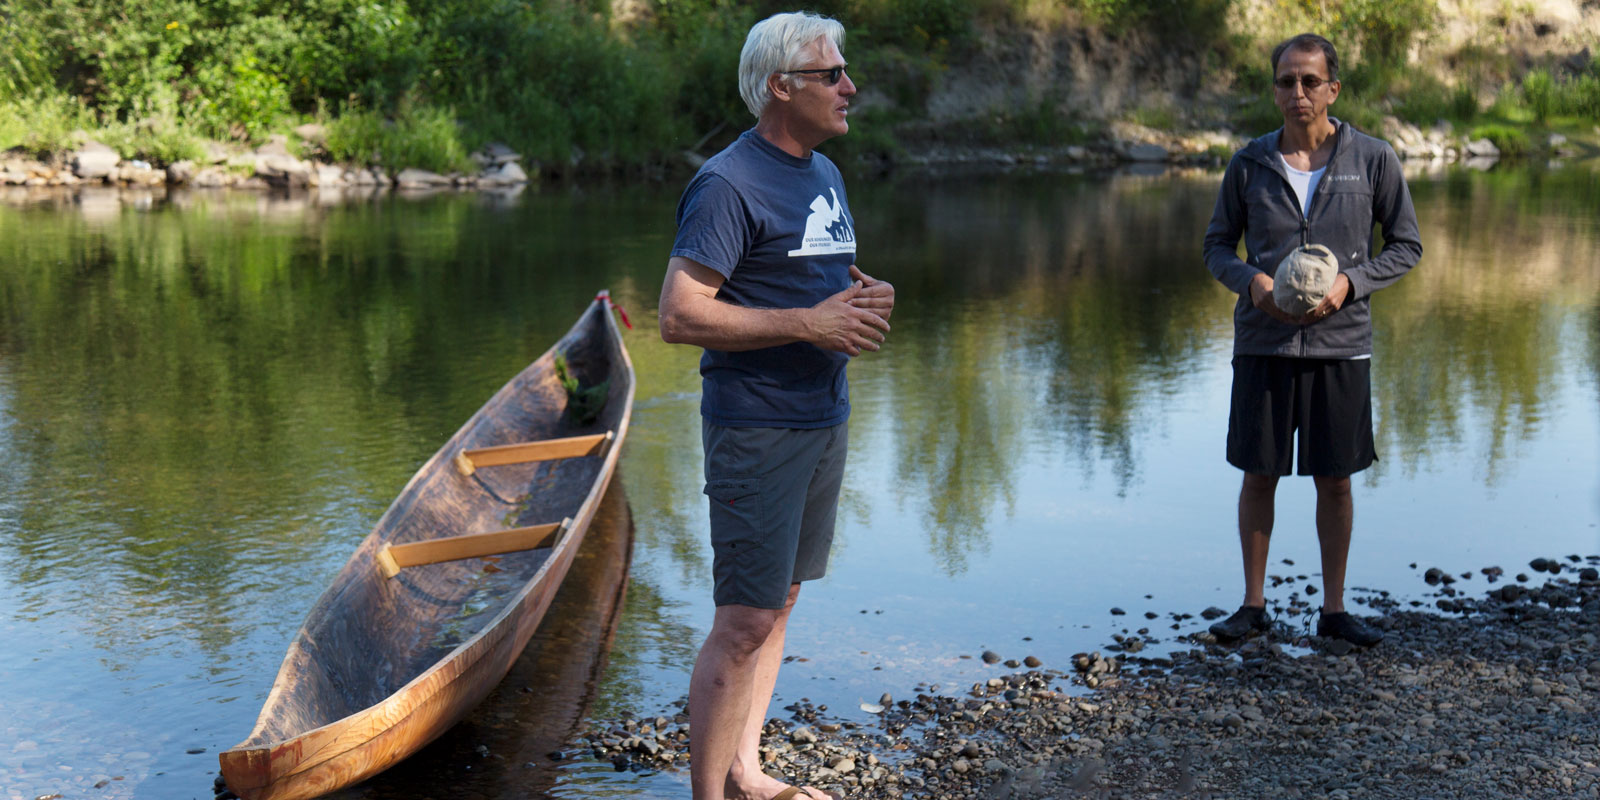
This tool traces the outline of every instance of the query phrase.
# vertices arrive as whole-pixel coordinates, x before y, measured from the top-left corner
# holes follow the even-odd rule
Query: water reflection
[[[1374,478],[1397,465],[1408,472],[1432,466],[1438,457],[1471,459],[1486,486],[1495,487],[1509,458],[1557,414],[1575,409],[1562,409],[1560,387],[1597,365],[1596,352],[1581,333],[1593,325],[1593,303],[1600,294],[1600,184],[1590,172],[1496,172],[1471,177],[1455,175],[1441,185],[1425,185],[1419,193],[1419,213],[1425,212],[1425,263],[1395,287],[1375,298],[1375,346],[1382,357],[1374,362],[1378,375],[1379,453],[1392,461],[1379,463]],[[1462,452],[1475,431],[1485,439],[1469,453]]]
[[[972,184],[959,191],[921,191],[914,185],[896,187],[895,203],[881,220],[862,212],[863,240],[888,242],[872,253],[903,298],[887,366],[862,358],[855,374],[884,384],[884,396],[857,403],[856,427],[893,429],[898,494],[922,509],[930,546],[947,572],[966,569],[969,551],[983,552],[992,520],[1015,511],[1017,474],[1032,446],[1062,449],[1085,475],[1105,469],[1115,476],[1119,495],[1138,479],[1138,432],[1203,351],[1218,327],[1215,303],[1222,293],[1195,263],[1196,244],[1212,202],[1202,185],[1165,178],[1123,176],[1106,183],[1048,178]]]

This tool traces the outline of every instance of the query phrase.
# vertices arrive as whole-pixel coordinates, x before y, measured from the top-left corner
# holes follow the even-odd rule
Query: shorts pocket
[[[748,501],[759,496],[759,479],[752,477],[747,478],[725,478],[713,480],[706,483],[704,493],[714,501],[720,502],[728,505],[736,505],[741,501]]]
[[[732,604],[766,608],[781,607],[787,586],[786,575],[773,578],[774,564],[767,537],[761,522],[762,498],[759,479],[754,477],[716,479],[707,482],[704,490],[710,504],[710,536],[713,552],[714,600],[718,606]],[[775,597],[769,587],[780,586]]]
[[[759,536],[761,509],[760,480],[755,477],[716,478],[705,484],[704,493],[710,498],[711,514],[711,538],[715,548],[733,550],[748,549]]]

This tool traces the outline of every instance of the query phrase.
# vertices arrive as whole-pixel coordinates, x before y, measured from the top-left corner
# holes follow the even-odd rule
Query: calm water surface
[[[629,312],[640,391],[619,485],[564,599],[563,623],[543,632],[509,679],[473,717],[410,762],[345,797],[689,796],[683,775],[614,773],[608,765],[547,759],[581,720],[674,709],[712,614],[699,448],[697,350],[660,344],[653,315],[678,187],[546,190],[507,200],[454,196],[331,204],[227,194],[150,200],[0,198],[0,795],[0,799],[209,797],[218,752],[245,738],[302,615],[416,468],[503,382],[562,334],[598,288],[609,288]],[[1203,270],[1198,249],[1219,176],[1199,173],[1152,176],[1040,176],[851,184],[863,267],[899,288],[889,345],[852,365],[852,448],[831,575],[803,592],[774,709],[805,696],[849,720],[860,702],[934,683],[955,691],[994,669],[969,656],[987,649],[1065,669],[1068,656],[1138,627],[1170,640],[1174,613],[1236,605],[1240,591],[1233,514],[1239,474],[1223,462],[1232,298]],[[1421,268],[1375,298],[1378,465],[1359,476],[1351,584],[1420,598],[1422,569],[1519,568],[1534,556],[1600,553],[1600,173],[1576,167],[1553,171],[1449,172],[1412,178],[1427,253]],[[1271,573],[1313,578],[1317,567],[1310,481],[1283,483]],[[631,546],[631,574],[619,619],[613,600]],[[1301,578],[1271,592],[1281,602],[1307,582]]]

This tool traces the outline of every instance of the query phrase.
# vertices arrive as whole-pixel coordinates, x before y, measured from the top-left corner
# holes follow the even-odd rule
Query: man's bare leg
[[[1317,491],[1316,521],[1321,553],[1324,597],[1321,606],[1325,613],[1336,613],[1344,611],[1344,595],[1347,561],[1353,526],[1353,501],[1350,477],[1314,477]]]
[[[690,775],[692,796],[696,800],[727,800],[726,786],[752,707],[752,694],[761,654],[780,618],[786,616],[786,609],[765,609],[736,605],[717,606],[712,629],[699,653],[691,679],[689,700],[691,755]]]
[[[1275,475],[1262,475],[1246,473],[1243,478],[1238,507],[1238,518],[1244,570],[1245,592],[1243,605],[1261,608],[1265,606],[1264,589],[1265,573],[1275,513],[1275,492],[1279,477]]]
[[[785,784],[763,772],[759,753],[760,739],[782,660],[787,623],[800,590],[800,583],[790,585],[785,606],[781,610],[767,638],[756,657],[747,716],[725,787],[726,796],[732,800],[767,800],[785,788]]]

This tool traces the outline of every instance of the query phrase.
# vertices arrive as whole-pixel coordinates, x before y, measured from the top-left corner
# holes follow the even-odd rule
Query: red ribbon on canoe
[[[595,296],[594,300],[599,300],[603,298],[606,300],[609,306],[617,311],[624,326],[630,330],[634,329],[624,308],[610,298],[609,293],[602,293]]]

